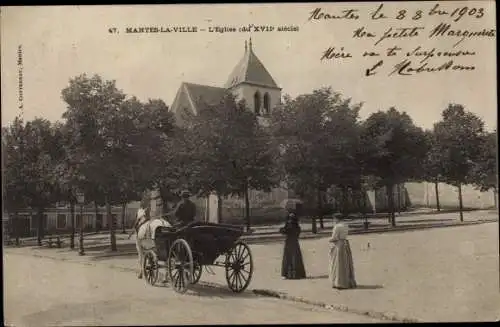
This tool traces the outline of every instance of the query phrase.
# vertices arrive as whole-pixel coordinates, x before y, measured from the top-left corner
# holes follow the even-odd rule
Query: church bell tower
[[[255,54],[253,48],[252,39],[250,38],[249,42],[245,41],[245,52],[243,57],[233,70],[224,87],[230,90],[236,96],[237,100],[244,99],[248,108],[259,116],[264,117],[268,116],[273,108],[281,103],[281,89],[274,80],[263,64]]]

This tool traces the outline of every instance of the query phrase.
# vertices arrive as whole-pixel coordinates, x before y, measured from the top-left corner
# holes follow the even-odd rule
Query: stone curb
[[[366,316],[377,319],[382,320],[389,321],[397,323],[416,323],[423,322],[416,319],[406,318],[400,317],[395,314],[387,313],[383,312],[367,311],[350,308],[344,305],[332,304],[328,304],[321,302],[308,300],[304,298],[300,297],[292,296],[282,292],[277,292],[272,290],[264,289],[253,289],[252,292],[258,295],[276,298],[289,301],[302,303],[324,308],[330,310],[349,313]]]

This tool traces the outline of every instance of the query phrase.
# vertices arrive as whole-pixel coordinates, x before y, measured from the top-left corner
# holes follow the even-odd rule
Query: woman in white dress
[[[348,225],[343,223],[338,217],[332,231],[332,236],[329,240],[330,244],[330,258],[329,277],[333,288],[344,289],[354,288],[357,286],[355,278],[354,268],[352,254],[349,242],[347,238],[348,234]]]

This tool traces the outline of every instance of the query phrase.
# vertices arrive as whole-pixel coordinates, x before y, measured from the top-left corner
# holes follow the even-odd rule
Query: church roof
[[[280,89],[274,80],[263,64],[255,54],[252,47],[252,42],[250,38],[249,48],[245,42],[245,55],[236,66],[229,77],[225,85],[228,89],[242,83],[256,84],[257,85]]]
[[[219,103],[224,96],[226,89],[218,87],[197,84],[191,83],[183,83],[190,99],[195,107],[196,113],[203,105],[203,103],[211,104],[215,104]]]

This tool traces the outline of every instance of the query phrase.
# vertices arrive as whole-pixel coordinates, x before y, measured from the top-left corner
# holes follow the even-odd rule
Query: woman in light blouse
[[[329,277],[333,288],[344,289],[354,288],[357,286],[355,277],[352,254],[349,242],[347,238],[348,234],[348,225],[342,222],[341,218],[337,217],[332,232],[332,236],[329,240],[330,248],[330,258]]]

